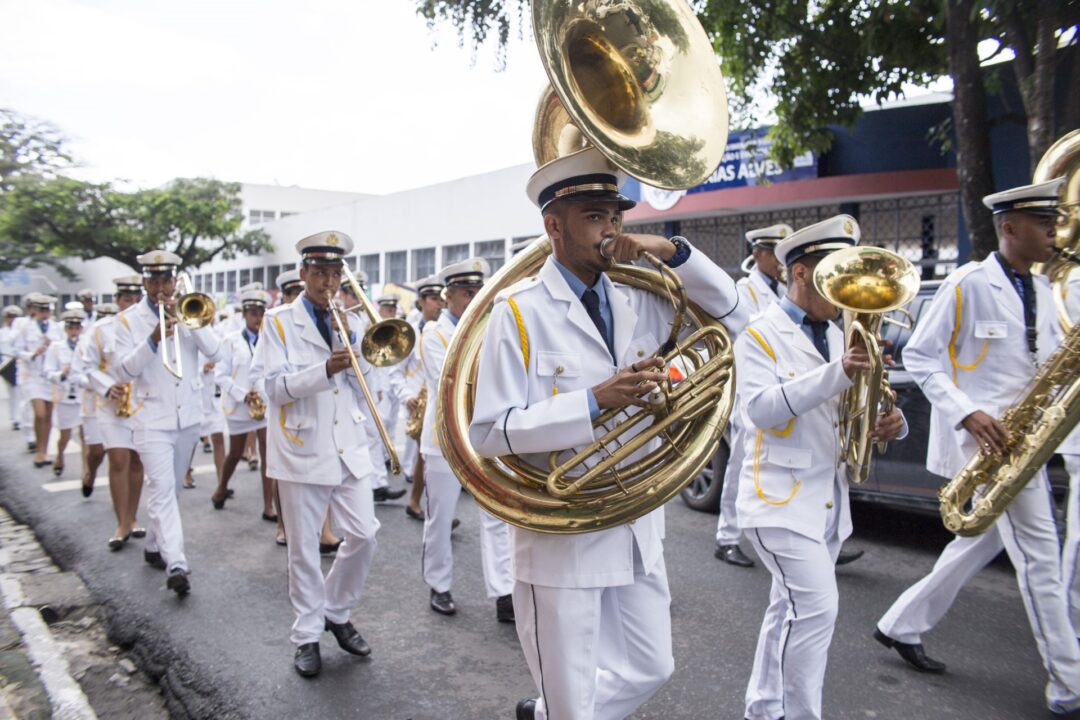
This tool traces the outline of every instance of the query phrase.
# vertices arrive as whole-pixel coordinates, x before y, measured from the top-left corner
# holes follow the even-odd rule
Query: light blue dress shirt
[[[613,347],[613,315],[607,297],[602,275],[599,275],[592,288],[597,293],[599,300],[599,310],[606,327],[608,336],[606,340],[609,345]],[[585,291],[591,289],[569,270],[560,264],[553,256],[552,261],[563,277],[574,294],[580,300]],[[587,390],[588,405],[591,419],[595,419],[602,413],[591,388]]]

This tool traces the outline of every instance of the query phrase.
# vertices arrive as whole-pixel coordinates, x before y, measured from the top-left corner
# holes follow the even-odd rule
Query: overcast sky
[[[54,0],[0,0],[0,106],[52,122],[71,139],[71,146],[84,165],[78,175],[91,180],[125,179],[138,186],[156,185],[176,176],[211,176],[226,180],[381,193],[425,185],[531,161],[530,137],[534,105],[546,79],[530,36],[511,44],[506,71],[497,73],[494,49],[461,48],[451,27],[432,32],[415,13],[412,0]]]

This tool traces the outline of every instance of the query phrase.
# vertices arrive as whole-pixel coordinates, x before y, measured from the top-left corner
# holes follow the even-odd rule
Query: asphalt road
[[[477,506],[464,494],[457,512],[463,523],[454,536],[457,617],[445,618],[428,609],[428,592],[420,576],[421,523],[406,517],[400,502],[378,506],[379,546],[365,597],[352,619],[374,650],[369,660],[341,653],[327,633],[323,642],[324,671],[317,680],[302,680],[292,670],[285,551],[274,544],[274,526],[261,520],[257,473],[242,469],[233,480],[237,497],[220,513],[211,508],[212,468],[209,455],[195,454],[197,488],[180,494],[194,592],[183,601],[164,589],[164,574],[144,565],[139,540],[115,554],[105,548],[115,522],[103,477],[90,500],[78,493],[78,455],[68,456],[65,485],[56,486],[50,469],[35,470],[19,434],[0,430],[0,502],[33,527],[61,567],[77,571],[110,613],[113,640],[128,647],[166,688],[174,716],[217,718],[512,718],[516,701],[535,693],[512,626],[496,623],[493,602],[485,598],[479,564]],[[1013,720],[1050,717],[1043,703],[1044,675],[1010,567],[1002,559],[977,576],[927,643],[930,653],[950,665],[945,676],[920,676],[869,638],[876,620],[899,593],[928,570],[947,539],[937,520],[856,506],[854,546],[866,550],[866,557],[839,570],[840,611],[823,692],[825,718],[931,720],[958,718]],[[747,570],[724,565],[712,557],[715,516],[694,512],[676,501],[668,506],[666,552],[671,588],[676,671],[671,682],[634,716],[641,719],[740,718],[760,621],[767,602],[769,575],[761,566]]]

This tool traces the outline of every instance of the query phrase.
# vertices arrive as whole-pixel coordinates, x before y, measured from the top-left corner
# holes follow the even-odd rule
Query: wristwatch
[[[676,246],[676,253],[665,262],[670,268],[675,268],[683,264],[690,256],[692,249],[691,245],[685,237],[676,235],[668,239]]]

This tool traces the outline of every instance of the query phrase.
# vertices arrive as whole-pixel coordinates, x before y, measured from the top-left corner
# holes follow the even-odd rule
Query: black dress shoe
[[[318,675],[321,670],[321,660],[319,644],[318,641],[301,645],[297,649],[294,658],[294,667],[298,674],[306,678],[314,677]]]
[[[852,550],[850,551],[841,549],[837,556],[836,565],[838,566],[848,564],[857,560],[864,555],[864,550]]]
[[[94,490],[94,484],[89,485],[83,484],[81,488],[82,494],[84,498],[90,498]]]
[[[531,698],[520,700],[516,707],[516,720],[535,720],[536,699]]]
[[[947,665],[926,656],[922,643],[914,644],[901,643],[887,636],[876,628],[872,637],[887,648],[894,648],[906,662],[920,672],[935,674],[943,674]]]
[[[204,442],[203,445],[203,452],[207,454],[212,453],[213,450],[209,442]]]
[[[173,591],[179,596],[186,596],[190,591],[190,583],[187,571],[180,568],[176,568],[169,572],[166,585],[168,589]]]
[[[41,468],[47,466],[52,465],[52,460],[45,460],[43,461],[33,461],[34,468]]]
[[[409,517],[416,520],[424,521],[425,517],[423,512],[418,512],[413,510],[410,506],[406,505],[405,510],[405,514]]]
[[[351,622],[339,624],[326,620],[325,623],[325,629],[331,632],[337,641],[340,648],[351,654],[363,657],[371,654],[371,648],[354,627]]]
[[[166,569],[166,565],[160,553],[160,552],[144,550],[144,561],[155,569],[164,570]]]
[[[54,475],[58,477],[62,475],[64,469],[64,465],[54,465],[53,471]]]
[[[449,591],[443,592],[437,592],[432,589],[431,592],[430,605],[433,610],[441,614],[449,616],[456,614],[456,607]]]
[[[226,498],[228,499],[232,499],[235,495],[235,490],[231,488],[230,488],[226,490]]]
[[[215,499],[212,495],[211,500],[212,504],[215,510],[223,510],[225,505],[226,499],[228,498],[224,498],[220,500]]]
[[[120,550],[124,547],[125,541],[123,538],[113,537],[108,540],[108,546],[109,550],[115,552]]]
[[[496,601],[496,616],[498,622],[513,623],[516,621],[512,595],[508,594],[503,596],[498,597]]]
[[[275,523],[278,521],[278,517],[276,514],[272,515],[263,512],[261,516],[264,521]]]
[[[28,445],[28,452],[35,452],[36,450],[36,442],[28,442],[27,447]]]
[[[392,490],[388,487],[381,487],[373,490],[373,498],[375,502],[384,502],[397,499],[405,495],[406,491],[404,488],[400,489]]]
[[[717,543],[714,556],[724,562],[730,564],[740,567],[749,568],[755,565],[754,561],[745,555],[738,544],[723,544]]]
[[[335,543],[324,543],[320,542],[319,546],[320,554],[324,555],[335,554],[344,540],[339,540]]]
[[[146,528],[140,527],[133,527],[130,532],[131,536],[135,538],[144,538],[147,533]]]

